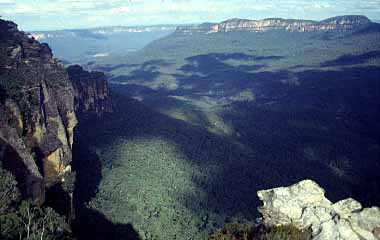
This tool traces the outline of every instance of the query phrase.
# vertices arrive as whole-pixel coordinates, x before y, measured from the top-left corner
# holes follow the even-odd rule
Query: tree
[[[2,169],[0,164],[0,239],[9,240],[13,239],[36,240],[46,240],[67,239],[71,239],[71,235],[69,227],[64,218],[57,213],[50,207],[41,207],[34,205],[31,201],[25,200],[21,200],[19,190],[17,187],[17,183],[13,175]]]

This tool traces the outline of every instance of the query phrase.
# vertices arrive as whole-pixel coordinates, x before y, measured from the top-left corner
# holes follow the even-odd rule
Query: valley
[[[318,21],[273,18],[261,20],[232,19],[221,22],[196,25],[159,25],[151,27],[115,27],[24,33],[12,22],[0,20],[0,150],[1,189],[7,189],[0,200],[6,203],[0,209],[0,223],[8,228],[0,236],[15,240],[15,236],[30,236],[25,219],[33,223],[32,237],[44,239],[46,219],[54,223],[47,228],[48,239],[76,239],[187,240],[210,239],[212,233],[225,234],[224,226],[255,226],[264,227],[260,205],[278,198],[291,206],[293,197],[311,192],[311,198],[297,203],[304,221],[314,221],[317,216],[303,215],[305,203],[311,212],[318,208],[307,205],[316,197],[329,208],[329,223],[344,223],[349,213],[359,214],[363,207],[380,206],[380,24],[372,22],[365,16],[349,15]],[[283,190],[266,190],[280,186],[301,189],[282,196],[270,193]],[[378,226],[371,226],[377,219],[366,216],[369,233],[376,237]],[[339,208],[331,203],[348,198]],[[276,210],[274,205],[264,208],[267,214]],[[30,220],[30,209],[39,213]],[[53,59],[54,52],[61,60]],[[380,213],[376,207],[373,216]],[[305,237],[313,229],[308,228]]]
[[[127,57],[103,58],[86,67],[106,72],[113,92],[117,94],[118,108],[113,116],[86,124],[81,133],[102,165],[99,189],[89,205],[115,222],[132,224],[144,239],[205,239],[212,232],[228,223],[252,223],[259,216],[256,207],[259,203],[253,192],[262,189],[290,184],[309,177],[323,186],[329,199],[336,200],[351,196],[368,206],[376,205],[380,200],[378,193],[379,151],[380,67],[380,32],[370,27],[358,31],[297,33],[284,31],[215,33],[211,34],[177,32],[153,42],[143,49]],[[90,129],[101,129],[94,136]],[[124,95],[135,100],[126,100]]]
[[[144,47],[150,42],[170,34],[175,30],[176,26],[174,25],[157,25],[153,26],[143,26],[127,27],[121,26],[107,27],[103,27],[87,29],[82,29],[47,31],[34,31],[29,34],[41,42],[49,44],[53,50],[54,56],[60,59],[66,64],[80,64],[96,60],[96,59],[108,56],[115,56],[124,55],[139,50]]]

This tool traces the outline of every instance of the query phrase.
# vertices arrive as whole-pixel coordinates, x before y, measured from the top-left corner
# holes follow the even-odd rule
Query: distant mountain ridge
[[[365,16],[357,15],[349,15],[345,16],[338,16],[320,21],[304,20],[293,19],[271,18],[260,20],[239,19],[237,18],[227,20],[220,23],[205,23],[200,25],[194,26],[177,27],[176,32],[185,33],[214,33],[221,32],[244,31],[263,32],[273,30],[283,30],[291,32],[304,32],[327,31],[347,31],[362,28],[374,24],[372,21]]]
[[[168,35],[175,31],[177,25],[153,25],[151,26],[116,26],[80,29],[73,29],[46,31],[34,31],[29,33],[31,37],[41,42],[46,43],[52,48],[55,56],[62,60],[65,60],[65,63],[81,64],[93,61],[97,58],[106,57],[112,55],[121,55],[141,49],[151,42],[155,40]]]
[[[33,31],[29,33],[37,40],[42,40],[50,38],[55,38],[59,37],[68,36],[75,37],[73,36],[81,37],[99,39],[105,38],[110,35],[121,33],[136,33],[151,32],[170,31],[174,31],[176,27],[175,25],[155,25],[151,26],[119,26],[101,27],[85,29],[67,29],[63,30],[41,31]]]

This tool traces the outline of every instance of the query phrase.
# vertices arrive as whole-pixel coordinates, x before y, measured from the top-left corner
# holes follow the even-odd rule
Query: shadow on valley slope
[[[327,189],[327,194],[333,201],[349,196],[355,197],[367,205],[377,204],[380,200],[375,191],[379,184],[375,174],[379,169],[379,157],[380,115],[379,111],[380,87],[378,79],[380,75],[380,67],[353,67],[333,71],[309,70],[295,73],[286,71],[270,72],[246,73],[242,77],[240,72],[235,72],[228,78],[236,80],[234,89],[231,85],[221,87],[226,91],[241,90],[249,87],[256,97],[255,102],[246,102],[226,104],[220,114],[239,134],[238,141],[249,146],[267,168],[275,167],[268,174],[277,176],[278,180],[274,180],[274,184],[262,184],[262,188],[287,184],[309,177],[313,177]],[[210,86],[205,88],[202,84],[209,85],[211,80],[229,84],[213,75],[207,81],[201,77],[197,77],[198,83],[190,77],[183,80],[179,78],[181,82],[190,82],[197,87],[189,90],[157,91],[140,86],[140,94],[147,105],[157,107],[184,106],[182,102],[169,97],[170,95],[191,96],[195,90],[200,95],[210,96],[209,92]],[[216,175],[224,178],[213,181],[218,185],[228,186],[223,179],[236,179],[235,175],[228,177],[231,172]],[[125,90],[132,96],[130,86],[117,86],[117,92],[125,94]],[[258,169],[246,169],[248,176]],[[292,80],[296,78],[297,84],[286,84]],[[222,186],[216,188],[208,186],[214,192]],[[243,169],[245,164],[243,159],[242,167],[233,167]],[[345,187],[341,188],[337,182],[341,182]],[[225,197],[219,196],[215,199],[222,199]],[[249,85],[244,84],[249,78]],[[211,122],[204,121],[205,126]],[[237,159],[235,164],[240,163]],[[207,159],[203,161],[214,161]],[[191,150],[187,155],[191,155]]]
[[[223,62],[228,56],[196,55],[172,76],[178,81],[178,89],[154,88],[135,84],[115,85],[111,88],[119,94],[115,96],[116,108],[115,113],[87,122],[82,127],[81,136],[91,148],[101,166],[112,177],[104,185],[101,194],[95,195],[97,207],[108,216],[127,221],[122,211],[134,211],[141,222],[138,231],[160,231],[150,226],[152,222],[162,221],[166,229],[180,223],[191,229],[191,221],[180,222],[179,217],[189,213],[181,208],[187,209],[196,220],[197,232],[210,231],[229,222],[252,221],[259,216],[256,207],[260,205],[255,191],[281,186],[289,185],[304,179],[313,179],[325,188],[328,199],[335,201],[350,197],[357,199],[365,206],[380,205],[378,173],[380,169],[380,82],[380,68],[375,66],[295,71],[286,70],[264,71],[266,61],[260,67],[256,61],[248,65],[234,65]],[[211,112],[220,117],[234,131],[229,135],[218,135],[206,130],[215,124],[207,114]],[[195,124],[190,117],[184,122],[147,108],[144,104],[159,110],[188,109],[190,116],[195,111]],[[213,108],[204,109],[195,105],[193,101],[204,101],[205,97],[219,103]],[[128,199],[124,194],[135,190],[136,195],[158,194],[158,198]],[[172,209],[177,214],[171,222],[163,221],[163,209]],[[253,99],[234,99],[236,95],[247,90],[253,95]],[[171,191],[181,185],[187,178],[190,182],[181,190]],[[170,185],[161,184],[164,176],[170,175]],[[158,67],[147,67],[153,73],[161,71]],[[166,144],[173,147],[172,153],[167,154]],[[124,97],[131,96],[140,99],[143,103]],[[136,165],[130,166],[124,161],[136,161]],[[137,185],[126,185],[129,179]],[[134,206],[125,207],[128,201]],[[147,186],[153,182],[160,185]],[[134,178],[122,178],[127,175]]]
[[[198,74],[198,73],[210,75],[210,73],[221,71],[229,71],[233,70],[238,71],[254,71],[266,66],[267,65],[262,64],[258,64],[264,61],[271,61],[280,60],[286,57],[280,56],[260,56],[248,55],[241,53],[232,53],[228,54],[214,53],[199,55],[186,58],[186,61],[189,62],[178,69],[186,73]],[[224,62],[229,60],[245,62],[257,62],[257,65],[243,65],[233,66]]]
[[[288,84],[292,84],[291,72],[285,71],[272,72],[263,70],[267,65],[268,61],[277,61],[286,58],[283,56],[263,56],[249,55],[241,53],[211,53],[209,54],[199,55],[187,58],[186,63],[171,74],[163,73],[159,67],[166,67],[174,65],[171,62],[163,60],[154,60],[145,62],[137,66],[133,66],[131,71],[126,75],[114,76],[109,79],[113,82],[127,83],[133,80],[133,84],[128,88],[135,92],[134,96],[141,96],[147,99],[152,99],[151,94],[163,96],[183,96],[201,100],[205,97],[218,101],[218,103],[225,103],[237,100],[241,100],[242,89],[258,89],[265,92],[257,92],[257,94],[268,95],[273,95],[270,91],[276,91],[277,96],[284,88],[284,80],[290,81]],[[175,79],[176,87],[168,86],[168,78]],[[151,90],[145,84],[159,85],[159,90]],[[135,82],[144,83],[145,86],[138,86]],[[234,64],[224,62],[233,60]],[[146,93],[150,92],[150,94],[141,95],[140,92]],[[259,87],[256,85],[264,85]]]
[[[341,66],[353,65],[366,63],[368,61],[372,59],[379,58],[380,58],[380,51],[373,51],[358,55],[345,55],[338,58],[334,60],[325,62],[321,64],[322,67]]]
[[[170,62],[165,60],[157,59],[158,60],[153,60],[147,61],[141,64],[121,64],[113,66],[107,66],[99,67],[96,69],[108,72],[119,69],[120,68],[132,68],[135,70],[132,70],[128,76],[124,76],[124,75],[111,78],[111,81],[116,82],[121,82],[134,80],[138,80],[142,82],[151,82],[163,74],[159,71],[160,67],[168,67],[174,64]]]
[[[134,240],[139,240],[140,237],[131,224],[125,224],[115,223],[109,220],[101,213],[88,207],[87,204],[96,194],[100,182],[102,177],[101,173],[102,169],[101,163],[97,155],[91,151],[86,139],[81,138],[83,123],[78,125],[75,131],[75,143],[73,147],[73,161],[72,166],[76,174],[74,190],[74,214],[73,229],[78,239],[79,240],[83,239],[108,240],[108,239],[115,240],[123,239]],[[92,117],[87,118],[84,122],[89,121]]]
[[[131,224],[125,224],[115,223],[107,219],[105,215],[93,209],[87,208],[83,208],[81,211],[82,217],[76,220],[76,221],[74,230],[76,234],[78,240],[85,240],[89,239],[98,240],[119,240],[123,239],[130,240],[139,240],[141,239],[136,231]],[[79,224],[78,221],[82,221]]]
[[[240,126],[238,122],[231,120],[237,130],[241,132],[241,128],[250,127],[240,140],[249,141],[248,146],[242,146],[231,139],[224,138],[210,133],[202,128],[192,126],[182,121],[175,120],[159,113],[152,111],[138,102],[119,96],[115,113],[90,122],[84,126],[82,133],[90,145],[102,151],[107,151],[107,158],[102,159],[102,167],[110,169],[120,167],[125,156],[120,156],[119,152],[110,152],[115,150],[116,140],[122,139],[128,143],[136,139],[162,139],[166,142],[173,144],[193,168],[200,171],[190,177],[198,190],[190,190],[174,194],[177,202],[191,211],[193,215],[203,219],[198,227],[200,232],[219,227],[228,222],[254,220],[258,215],[256,208],[260,203],[256,195],[257,190],[287,185],[306,179],[313,179],[326,189],[327,195],[332,201],[353,197],[361,201],[366,205],[378,203],[377,191],[379,181],[374,177],[379,168],[376,153],[367,149],[367,145],[372,146],[374,151],[378,151],[378,145],[369,139],[357,142],[357,136],[340,132],[341,128],[333,129],[340,123],[329,123],[328,129],[318,126],[318,121],[325,123],[325,119],[312,119],[316,117],[320,118],[316,112],[308,111],[282,113],[276,109],[266,111],[265,108],[250,109],[255,115],[256,119],[245,120],[250,124]],[[112,182],[107,194],[117,193],[124,183]],[[160,181],[161,176],[156,176],[156,170],[168,167],[164,165],[147,174],[154,181]],[[114,197],[113,204],[121,204],[121,206],[114,206],[116,210],[125,204],[126,199]],[[156,153],[152,156],[148,155],[153,161],[164,153]],[[148,179],[137,179],[136,184],[143,182]],[[232,110],[247,110],[232,106]],[[191,173],[196,170],[189,169],[184,170]],[[160,190],[166,192],[169,185]],[[99,129],[95,134],[91,129]],[[173,182],[177,173],[173,172]],[[245,119],[237,117],[239,122]],[[292,121],[301,120],[298,124]],[[138,152],[145,149],[134,149]],[[326,121],[332,120],[328,116]],[[144,185],[140,192],[144,192]],[[153,210],[150,214],[155,214]]]
[[[97,70],[105,72],[109,72],[115,70],[123,68],[138,68],[142,69],[149,68],[154,68],[171,66],[173,64],[169,62],[161,59],[156,59],[158,60],[153,60],[147,61],[141,64],[123,64],[109,65],[99,66],[98,65]]]

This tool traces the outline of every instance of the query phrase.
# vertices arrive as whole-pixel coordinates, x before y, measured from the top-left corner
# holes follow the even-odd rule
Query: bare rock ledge
[[[265,225],[275,226],[292,224],[301,229],[312,228],[312,240],[380,240],[380,209],[377,207],[367,208],[363,208],[359,202],[350,198],[334,203],[330,202],[325,196],[325,190],[312,180],[305,180],[291,186],[258,191],[258,196],[263,203],[259,210],[263,216],[262,220]]]

